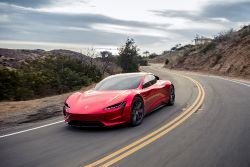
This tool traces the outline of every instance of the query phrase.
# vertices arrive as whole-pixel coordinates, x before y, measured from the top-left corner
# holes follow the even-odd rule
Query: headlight
[[[65,102],[63,108],[63,113],[65,117],[66,115],[66,110],[70,108],[68,104]]]
[[[108,110],[118,108],[124,107],[126,104],[126,102],[120,102],[122,103],[118,103],[105,108],[104,109],[104,110]]]
[[[71,108],[70,107],[65,101],[64,105],[65,109]]]

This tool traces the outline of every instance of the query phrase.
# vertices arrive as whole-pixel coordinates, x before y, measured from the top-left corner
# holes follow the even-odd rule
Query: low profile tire
[[[135,97],[132,103],[132,107],[131,111],[132,109],[131,116],[131,126],[137,126],[141,124],[143,120],[144,116],[144,105],[143,100],[139,97]]]
[[[175,101],[175,90],[173,85],[171,85],[169,91],[169,99],[168,104],[169,106],[174,105]]]

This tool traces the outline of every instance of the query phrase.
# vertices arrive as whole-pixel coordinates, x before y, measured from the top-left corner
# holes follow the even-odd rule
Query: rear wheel
[[[172,84],[169,90],[169,98],[168,105],[174,105],[175,101],[175,90],[173,85]]]
[[[144,105],[143,100],[139,97],[135,97],[132,103],[131,121],[131,125],[134,126],[140,125],[142,123],[144,116]]]

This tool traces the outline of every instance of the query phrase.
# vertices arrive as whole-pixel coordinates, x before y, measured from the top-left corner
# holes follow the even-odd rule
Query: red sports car
[[[170,81],[164,80],[159,80],[159,77],[153,74],[140,72],[141,73],[128,73],[113,75],[104,79],[100,82],[91,90],[84,92],[78,92],[71,95],[65,102],[63,109],[65,120],[69,125],[80,126],[110,126],[127,123],[133,126],[136,126],[142,123],[144,116],[160,106],[167,104],[168,105],[173,105],[175,100],[175,92],[174,85]]]

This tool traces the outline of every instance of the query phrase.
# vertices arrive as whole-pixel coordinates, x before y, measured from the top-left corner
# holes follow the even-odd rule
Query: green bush
[[[152,59],[158,56],[156,53],[153,53],[149,55],[149,59]]]
[[[122,69],[122,72],[135,72],[139,71],[138,66],[139,65],[138,58],[139,54],[138,51],[139,51],[133,39],[128,38],[124,46],[123,46],[119,49],[118,64]]]
[[[1,67],[3,68],[0,68],[0,100],[4,100],[6,99],[13,100],[16,94],[18,88],[20,84],[20,81],[19,76],[17,71]]]
[[[216,48],[216,43],[215,42],[211,42],[207,44],[206,44],[204,48],[202,50],[203,53],[205,53],[210,50],[212,50]]]
[[[12,70],[14,69],[2,68],[0,70],[0,82],[1,80],[0,89],[0,100],[24,100],[52,95],[59,94],[75,90],[88,85],[93,82],[96,82],[100,80],[102,76],[100,71],[94,65],[90,65],[79,60],[74,58],[59,56],[49,56],[45,58],[33,60],[21,65],[20,69]]]
[[[146,58],[141,56],[139,56],[138,55],[137,60],[139,64],[139,65],[144,66],[148,66],[148,62]]]
[[[214,37],[214,41],[217,42],[221,42],[229,40],[231,38],[232,38],[234,31],[235,30],[231,29],[230,30],[222,32],[221,32],[216,36]]]
[[[250,35],[250,26],[246,26],[243,28],[242,29],[239,35],[240,35],[241,38],[243,38],[249,35]]]
[[[169,60],[167,58],[165,61],[165,65],[168,65],[169,64]]]
[[[14,100],[25,100],[32,99],[35,95],[34,96],[34,91],[29,89],[30,88],[21,87],[17,87],[15,97],[14,95]]]

